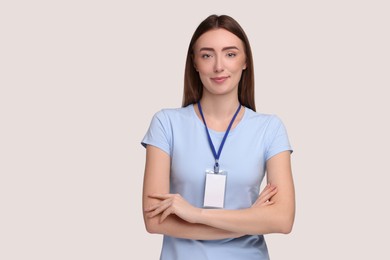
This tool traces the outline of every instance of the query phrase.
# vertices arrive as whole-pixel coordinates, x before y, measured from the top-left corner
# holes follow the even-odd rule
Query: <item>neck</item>
[[[212,97],[206,95],[205,94],[200,101],[202,107],[203,113],[209,116],[210,117],[222,119],[229,118],[233,117],[232,116],[236,111],[239,105],[239,101],[237,95],[226,96],[222,96],[218,97],[214,96]]]

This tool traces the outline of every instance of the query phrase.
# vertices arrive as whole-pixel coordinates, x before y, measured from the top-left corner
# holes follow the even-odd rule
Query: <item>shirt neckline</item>
[[[241,109],[244,109],[244,113],[240,121],[235,127],[230,130],[229,135],[233,134],[236,130],[237,129],[239,129],[243,122],[246,118],[247,114],[247,109],[244,105]],[[192,103],[191,108],[193,115],[198,123],[199,124],[203,127],[205,127],[204,122],[200,119],[196,113],[194,106]],[[209,132],[215,135],[224,135],[226,131],[218,131],[208,128]]]

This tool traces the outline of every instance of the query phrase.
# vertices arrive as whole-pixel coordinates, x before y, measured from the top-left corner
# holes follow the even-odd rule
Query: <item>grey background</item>
[[[180,107],[185,57],[190,38],[197,25],[210,14],[230,14],[245,28],[252,46],[256,73],[256,101],[259,112],[278,114],[284,122],[295,150],[292,159],[297,198],[297,214],[293,232],[288,235],[266,235],[272,259],[389,259],[387,244],[390,218],[388,202],[390,127],[389,121],[390,21],[388,1],[260,1],[256,2],[218,1],[91,1],[1,1],[0,7],[0,259],[158,259],[162,236],[149,234],[144,231],[141,208],[141,195],[145,150],[139,145],[153,114],[162,108]]]

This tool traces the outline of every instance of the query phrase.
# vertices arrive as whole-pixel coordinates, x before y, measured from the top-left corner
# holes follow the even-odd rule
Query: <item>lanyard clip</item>
[[[219,172],[219,164],[218,160],[215,160],[214,171],[215,174],[218,174]]]

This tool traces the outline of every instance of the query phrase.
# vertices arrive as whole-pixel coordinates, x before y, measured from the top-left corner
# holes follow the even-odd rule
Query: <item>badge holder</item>
[[[206,208],[224,208],[225,195],[226,187],[227,171],[220,171],[216,172],[212,170],[206,170],[205,186],[204,199],[204,203],[203,207]]]
[[[204,201],[203,208],[224,208],[225,194],[226,190],[226,186],[227,172],[219,169],[219,159],[225,142],[233,123],[241,108],[241,104],[240,103],[231,121],[230,122],[221,142],[221,143],[217,154],[213,143],[203,114],[201,105],[199,100],[198,102],[199,112],[201,116],[204,123],[209,144],[213,154],[215,161],[214,170],[207,170],[206,173],[205,184]]]

